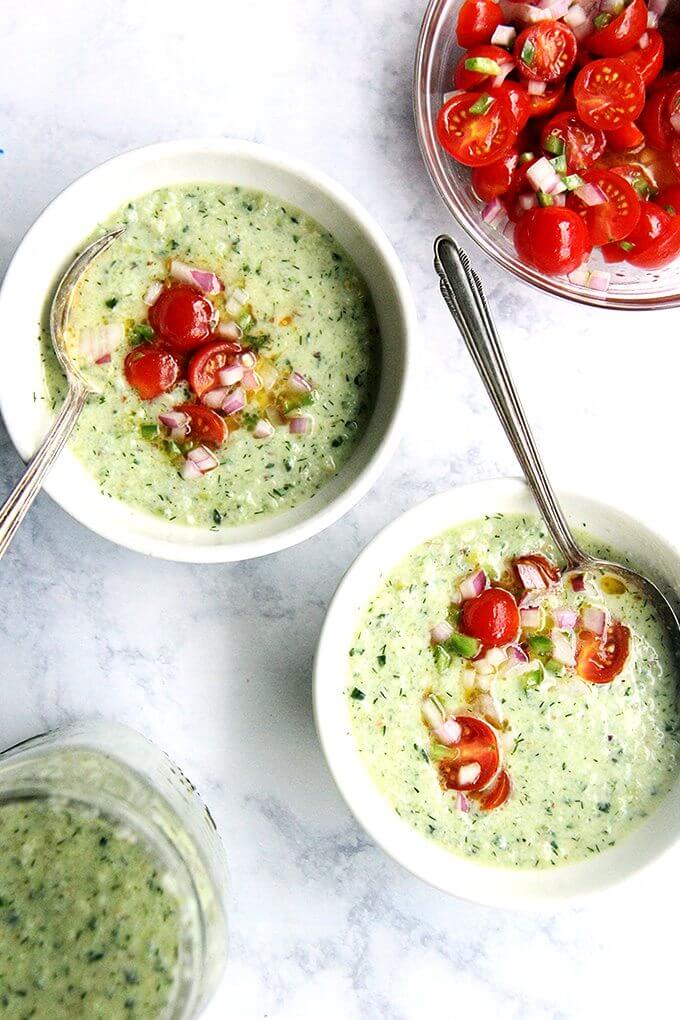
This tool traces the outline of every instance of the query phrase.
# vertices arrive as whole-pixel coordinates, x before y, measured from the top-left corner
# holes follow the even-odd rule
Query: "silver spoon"
[[[618,576],[632,587],[642,591],[661,611],[674,638],[674,648],[680,647],[680,623],[668,599],[650,579],[623,565],[594,557],[580,548],[574,537],[547,476],[508,367],[507,362],[478,277],[471,266],[467,255],[450,237],[442,235],[434,242],[435,268],[440,278],[440,288],[445,301],[461,333],[521,467],[545,523],[566,564],[567,571],[591,572],[600,571]]]
[[[23,519],[40,490],[44,478],[69,438],[89,396],[101,392],[96,384],[85,376],[71,358],[65,343],[65,334],[74,293],[83,274],[94,260],[109,247],[125,228],[120,228],[102,236],[92,243],[73,261],[60,281],[50,308],[50,331],[52,344],[58,359],[66,375],[68,386],[67,394],[60,412],[40,446],[29,463],[23,476],[0,509],[0,558],[3,556]]]

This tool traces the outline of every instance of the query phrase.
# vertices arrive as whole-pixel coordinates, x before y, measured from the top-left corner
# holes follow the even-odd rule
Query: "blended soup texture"
[[[577,677],[546,674],[537,688],[523,682],[521,669],[491,679],[491,691],[502,719],[505,762],[513,783],[511,796],[498,810],[460,812],[454,791],[442,789],[431,755],[430,735],[422,714],[423,698],[432,691],[453,714],[466,711],[469,695],[462,681],[469,663],[455,656],[445,670],[436,669],[429,629],[445,616],[460,580],[481,566],[492,581],[505,575],[510,557],[537,552],[558,563],[557,555],[539,518],[501,514],[454,528],[412,551],[386,578],[369,603],[349,655],[348,702],[354,738],[370,776],[403,820],[455,853],[514,868],[540,868],[573,862],[598,853],[618,842],[653,811],[680,771],[680,713],[676,676],[672,667],[665,631],[653,608],[636,591],[613,593],[589,577],[586,592],[577,594],[567,585],[560,585],[559,604],[581,609],[584,602],[604,609],[631,629],[630,653],[622,672],[607,684],[588,683]],[[582,534],[585,547],[614,560],[616,555]]]
[[[260,516],[288,510],[314,497],[343,467],[364,434],[373,407],[379,374],[380,342],[377,321],[369,290],[350,258],[327,231],[305,214],[268,194],[217,184],[194,184],[162,189],[132,201],[101,224],[95,236],[124,224],[126,231],[91,267],[76,295],[71,321],[74,333],[122,322],[126,328],[126,341],[114,351],[109,365],[88,367],[104,392],[89,401],[70,446],[95,479],[102,492],[140,509],[186,525],[213,528],[250,523]],[[314,419],[313,433],[293,436],[284,424],[269,439],[257,440],[250,429],[259,409],[256,396],[224,448],[217,451],[220,466],[195,482],[181,478],[178,459],[162,436],[148,437],[160,414],[191,399],[186,383],[154,400],[142,400],[125,379],[124,356],[146,336],[138,330],[149,314],[142,298],[152,282],[167,279],[169,259],[178,259],[213,270],[228,287],[247,291],[251,313],[242,342],[262,353],[283,373],[295,371],[312,380],[317,398],[310,410]],[[55,410],[64,395],[64,381],[45,328],[42,340],[48,398]]]
[[[116,1020],[120,1018],[148,1020],[165,1016],[175,993],[181,929],[179,905],[158,862],[144,845],[128,836],[111,820],[64,800],[25,800],[0,803],[0,1016],[18,1020],[31,1018],[84,1017],[93,1020]]]

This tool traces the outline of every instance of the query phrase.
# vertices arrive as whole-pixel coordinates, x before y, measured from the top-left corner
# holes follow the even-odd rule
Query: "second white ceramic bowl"
[[[496,906],[515,907],[554,906],[604,888],[633,875],[680,841],[680,779],[649,819],[621,843],[589,860],[552,869],[526,871],[493,867],[454,854],[417,832],[399,817],[373,783],[354,744],[348,708],[349,652],[368,601],[384,579],[410,550],[451,527],[494,513],[538,513],[525,483],[515,479],[500,479],[456,488],[421,503],[391,523],[362,552],[343,579],[329,609],[319,643],[314,672],[314,702],[316,723],[325,756],[338,788],[357,819],[380,846],[407,869],[434,886],[462,898]],[[560,493],[567,517],[576,524],[585,523],[590,532],[614,548],[626,551],[635,566],[670,591],[680,590],[680,551],[622,511],[580,495]]]
[[[343,470],[320,491],[314,499],[287,512],[248,525],[215,531],[182,526],[141,512],[103,495],[87,471],[67,447],[43,485],[48,494],[76,519],[99,534],[131,549],[169,559],[199,562],[237,561],[266,554],[300,542],[333,523],[365,494],[381,473],[397,442],[409,366],[409,354],[416,318],[405,274],[387,238],[371,216],[340,186],[308,165],[279,152],[248,142],[215,139],[168,142],[134,150],[102,164],[72,184],[43,212],[23,240],[7,272],[0,295],[0,408],[11,438],[23,459],[29,459],[51,424],[48,408],[33,396],[45,389],[39,346],[39,323],[57,280],[85,238],[127,200],[163,186],[196,181],[221,182],[266,191],[302,209],[331,231],[355,262],[372,292],[382,337],[382,368],[376,407],[364,437]]]

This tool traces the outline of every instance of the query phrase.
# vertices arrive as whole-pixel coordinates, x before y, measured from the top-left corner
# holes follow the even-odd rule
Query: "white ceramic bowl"
[[[129,199],[166,185],[198,181],[223,182],[267,191],[302,209],[331,231],[353,259],[369,285],[376,308],[383,344],[381,379],[376,407],[364,437],[343,470],[310,501],[292,510],[249,525],[216,531],[182,526],[143,513],[102,495],[92,477],[67,448],[46,480],[44,488],[68,513],[100,535],[140,552],[170,559],[199,562],[237,561],[265,554],[299,543],[334,522],[366,493],[383,469],[396,444],[408,373],[409,351],[415,327],[415,314],[405,274],[390,244],[379,226],[345,190],[312,167],[277,151],[247,142],[215,139],[161,143],[125,153],[86,173],[53,201],[26,234],[8,270],[0,294],[0,400],[0,409],[12,440],[23,459],[31,457],[50,424],[49,411],[33,395],[44,388],[37,329],[46,300],[76,250],[97,225]]]
[[[392,522],[362,552],[346,574],[333,599],[321,635],[314,671],[314,701],[316,722],[323,750],[334,778],[352,812],[376,842],[399,863],[424,880],[455,896],[495,906],[518,907],[550,907],[604,888],[635,873],[669,849],[680,837],[680,780],[650,818],[621,843],[587,861],[539,871],[501,869],[456,856],[419,833],[400,819],[373,783],[361,761],[352,736],[347,700],[348,654],[367,603],[384,578],[412,548],[452,527],[491,513],[537,513],[526,485],[517,479],[500,479],[456,488],[421,503]],[[634,564],[668,590],[680,589],[680,551],[646,527],[615,508],[578,495],[560,493],[567,516],[575,522],[585,522],[591,532],[615,548],[626,550]]]

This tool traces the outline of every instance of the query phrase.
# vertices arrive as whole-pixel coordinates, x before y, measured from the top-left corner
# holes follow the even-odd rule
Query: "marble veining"
[[[441,1015],[479,1020],[586,1020],[672,1013],[676,997],[677,873],[668,864],[582,907],[548,915],[501,912],[455,901],[410,877],[373,845],[349,815],[324,765],[312,722],[309,672],[326,605],[349,562],[381,527],[416,500],[463,482],[518,470],[439,295],[431,265],[431,241],[442,229],[461,236],[432,190],[417,151],[410,106],[411,65],[423,4],[374,0],[331,6],[318,0],[227,2],[205,0],[197,10],[175,0],[61,1],[37,0],[30,6],[2,4],[0,17],[0,273],[38,211],[79,173],[126,148],[161,139],[202,135],[234,136],[269,143],[312,161],[346,185],[380,221],[403,260],[419,309],[418,360],[407,433],[381,481],[356,509],[324,535],[267,559],[234,566],[192,566],[147,560],[88,533],[42,496],[0,567],[1,745],[64,721],[97,713],[135,726],[168,750],[202,790],[223,833],[231,870],[231,956],[223,986],[206,1017],[281,1020],[412,1020]],[[554,478],[623,503],[678,540],[674,438],[677,432],[677,313],[604,313],[548,299],[505,276],[470,245]],[[0,497],[16,479],[21,465],[4,431],[0,431]]]

